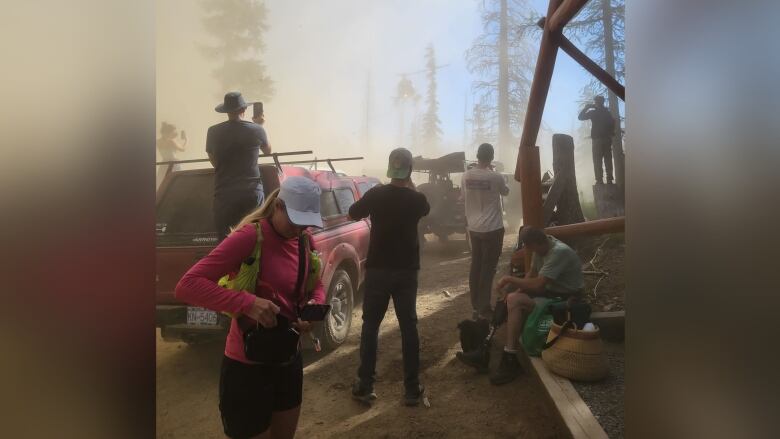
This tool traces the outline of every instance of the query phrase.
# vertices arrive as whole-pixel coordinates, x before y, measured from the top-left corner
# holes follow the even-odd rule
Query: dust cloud
[[[291,2],[266,1],[268,30],[263,34],[266,49],[256,56],[267,66],[267,73],[274,82],[275,95],[264,102],[269,139],[275,151],[312,150],[317,158],[363,156],[366,160],[340,163],[337,167],[347,173],[383,176],[388,152],[398,146],[410,147],[399,131],[402,116],[408,129],[414,115],[424,111],[426,87],[424,49],[430,42],[436,47],[438,60],[447,66],[439,71],[438,86],[439,116],[442,122],[442,141],[436,151],[426,151],[427,156],[464,150],[463,121],[464,96],[469,91],[470,81],[464,65],[463,52],[479,29],[478,2],[460,2],[459,6],[446,1],[431,1],[421,5],[414,2],[367,2],[348,0],[335,3],[307,2],[305,8]],[[185,130],[188,138],[187,151],[177,154],[180,159],[205,158],[205,137],[208,126],[223,121],[224,116],[213,111],[225,92],[211,74],[215,64],[203,56],[200,46],[212,42],[202,23],[204,12],[201,2],[185,0],[157,1],[157,128],[163,121],[175,124],[179,130]],[[410,72],[414,86],[422,97],[417,108],[407,107],[401,112],[394,99],[401,74]],[[255,96],[245,93],[246,100],[256,100]]]

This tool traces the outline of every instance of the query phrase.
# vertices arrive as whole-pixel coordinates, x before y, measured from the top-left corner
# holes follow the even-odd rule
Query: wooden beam
[[[544,230],[546,234],[564,239],[577,236],[596,235],[611,233],[619,233],[625,231],[625,216],[610,218],[559,226],[548,227]]]
[[[617,81],[617,80],[581,51],[568,39],[562,35],[557,35],[559,47],[573,59],[581,65],[584,69],[590,73],[617,96],[625,102],[625,87]]]
[[[554,14],[547,13],[550,18],[550,25],[549,30],[552,32],[561,32],[565,25],[567,25],[571,20],[584,6],[589,0],[564,0],[562,4],[557,9]]]
[[[554,37],[545,25],[541,41],[539,53],[529,96],[520,142],[521,153],[518,157],[515,173],[515,179],[524,184],[522,172],[522,148],[535,148],[547,96],[554,69],[558,46]],[[554,13],[561,0],[549,0],[548,15]]]
[[[608,439],[607,435],[590,409],[568,379],[559,376],[549,371],[541,358],[529,356],[521,349],[518,358],[525,370],[529,371],[531,377],[544,389],[544,393],[561,431],[557,437],[569,437],[573,439]]]
[[[539,227],[544,227],[543,221],[541,187],[541,177],[539,151],[536,141],[542,120],[542,116],[555,64],[558,47],[550,31],[546,28],[543,33],[528,102],[520,143],[518,159],[515,171],[515,179],[521,183],[523,218],[523,224]],[[548,7],[548,16],[552,15],[560,5],[562,0],[550,0]],[[528,253],[525,260],[526,270],[530,267],[531,259]]]

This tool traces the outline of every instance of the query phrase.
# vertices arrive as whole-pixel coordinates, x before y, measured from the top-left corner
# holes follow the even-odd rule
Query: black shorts
[[[229,437],[234,439],[247,438],[258,435],[269,428],[273,412],[288,410],[300,406],[302,399],[302,386],[303,374],[302,359],[300,355],[290,365],[281,367],[250,365],[225,357],[222,361],[219,390],[219,406],[224,432]]]

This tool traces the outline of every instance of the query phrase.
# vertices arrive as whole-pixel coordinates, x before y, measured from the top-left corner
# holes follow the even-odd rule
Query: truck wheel
[[[331,305],[331,309],[323,322],[321,332],[321,340],[325,348],[332,350],[343,344],[347,337],[351,326],[354,298],[352,282],[347,272],[341,268],[335,271],[331,281],[327,296],[327,303]]]

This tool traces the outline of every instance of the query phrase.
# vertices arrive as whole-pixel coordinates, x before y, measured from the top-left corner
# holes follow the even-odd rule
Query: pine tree
[[[513,163],[516,158],[517,149],[516,140],[524,119],[533,71],[535,53],[524,30],[528,25],[528,14],[530,9],[525,0],[484,0],[481,7],[482,12],[483,32],[466,52],[466,59],[470,72],[479,77],[471,86],[476,95],[477,109],[482,112],[481,117],[485,124],[494,126],[496,130],[486,129],[492,137],[477,141],[495,143],[498,151],[497,158],[504,163]]]
[[[473,106],[472,117],[472,145],[475,147],[483,143],[491,143],[495,142],[495,126],[490,124],[484,119],[484,115],[488,113],[482,105],[478,103]]]
[[[267,21],[267,9],[263,0],[203,0],[201,4],[206,14],[202,21],[206,32],[212,36],[216,44],[201,47],[205,56],[218,64],[212,72],[213,76],[218,80],[221,88],[217,95],[221,96],[228,91],[239,91],[250,99],[266,100],[272,97],[274,93],[273,81],[267,76],[266,67],[260,58],[265,47],[263,35],[269,28]]]
[[[428,88],[426,96],[426,102],[427,108],[422,121],[422,134],[423,148],[430,152],[435,151],[440,143],[442,132],[440,126],[440,121],[438,115],[437,84],[436,77],[436,72],[438,68],[436,64],[435,52],[433,46],[429,45],[426,49],[425,59],[426,61],[426,76],[428,80]]]

